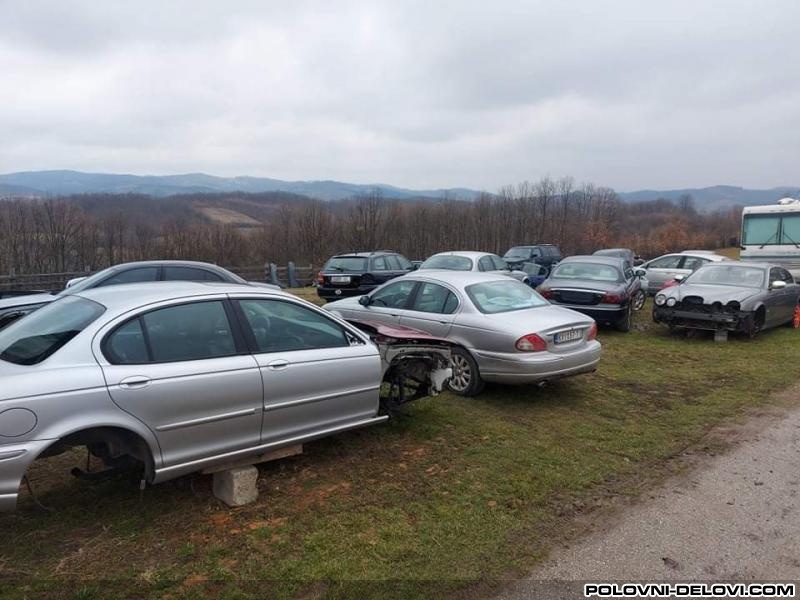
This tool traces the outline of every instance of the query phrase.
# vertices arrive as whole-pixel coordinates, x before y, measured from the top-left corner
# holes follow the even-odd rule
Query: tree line
[[[628,203],[621,201],[612,189],[591,184],[576,185],[572,178],[548,179],[505,186],[496,194],[484,193],[471,202],[448,197],[442,199],[396,200],[384,198],[379,191],[346,200],[331,202],[291,198],[260,206],[259,226],[245,228],[214,221],[194,211],[191,219],[186,216],[203,197],[171,199],[107,196],[99,195],[41,199],[11,199],[0,202],[0,273],[46,273],[93,270],[122,262],[152,259],[192,259],[228,266],[260,265],[269,262],[319,266],[334,253],[380,249],[395,249],[412,259],[422,259],[438,251],[474,249],[503,254],[510,246],[539,243],[557,243],[565,254],[589,253],[603,247],[629,247],[646,257],[688,248],[709,249],[735,244],[739,234],[740,210],[735,209],[706,214],[696,211],[691,198]],[[247,195],[237,194],[237,211],[247,204]],[[217,198],[217,206],[225,206],[224,199]]]

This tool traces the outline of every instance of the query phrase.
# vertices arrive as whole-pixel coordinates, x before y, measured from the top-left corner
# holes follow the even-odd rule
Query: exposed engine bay
[[[349,322],[369,335],[371,340],[378,346],[383,365],[383,384],[381,392],[381,407],[387,414],[398,414],[402,405],[417,399],[438,394],[452,375],[451,362],[451,350],[453,343],[445,339],[432,336],[424,332],[403,326],[387,325],[370,321],[349,320]]]

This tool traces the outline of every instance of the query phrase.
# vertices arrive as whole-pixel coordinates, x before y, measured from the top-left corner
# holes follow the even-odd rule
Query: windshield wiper
[[[784,231],[783,236],[786,238],[792,243],[794,244],[796,248],[800,249],[800,245],[787,234]]]
[[[777,237],[778,232],[776,231],[773,235],[768,238],[764,243],[763,242],[759,248],[759,249],[763,249],[765,245],[767,245],[772,239]]]

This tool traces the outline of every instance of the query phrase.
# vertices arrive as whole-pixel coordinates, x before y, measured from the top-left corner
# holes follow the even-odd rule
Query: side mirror
[[[366,295],[359,296],[358,303],[362,306],[368,307],[371,303],[371,299],[370,296]]]
[[[645,269],[637,268],[638,269],[634,269],[634,275],[640,278],[644,277],[648,274],[647,273]]]
[[[677,274],[672,278],[679,283],[682,283],[687,277],[687,275],[683,274]]]
[[[777,281],[773,281],[770,285],[770,289],[773,290],[777,290],[782,289],[786,287],[786,282],[782,280],[775,280]]]

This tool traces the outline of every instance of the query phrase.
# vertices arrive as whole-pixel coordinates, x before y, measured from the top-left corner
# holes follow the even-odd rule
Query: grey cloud
[[[646,3],[623,0],[604,2],[297,2],[53,2],[0,0],[0,71],[5,75],[0,109],[0,171],[52,168],[160,173],[201,170],[220,175],[256,175],[296,179],[334,178],[359,182],[385,182],[412,187],[469,186],[493,190],[504,183],[564,173],[622,189],[726,183],[756,186],[795,184],[800,124],[799,54],[795,31],[800,5],[792,0]]]

